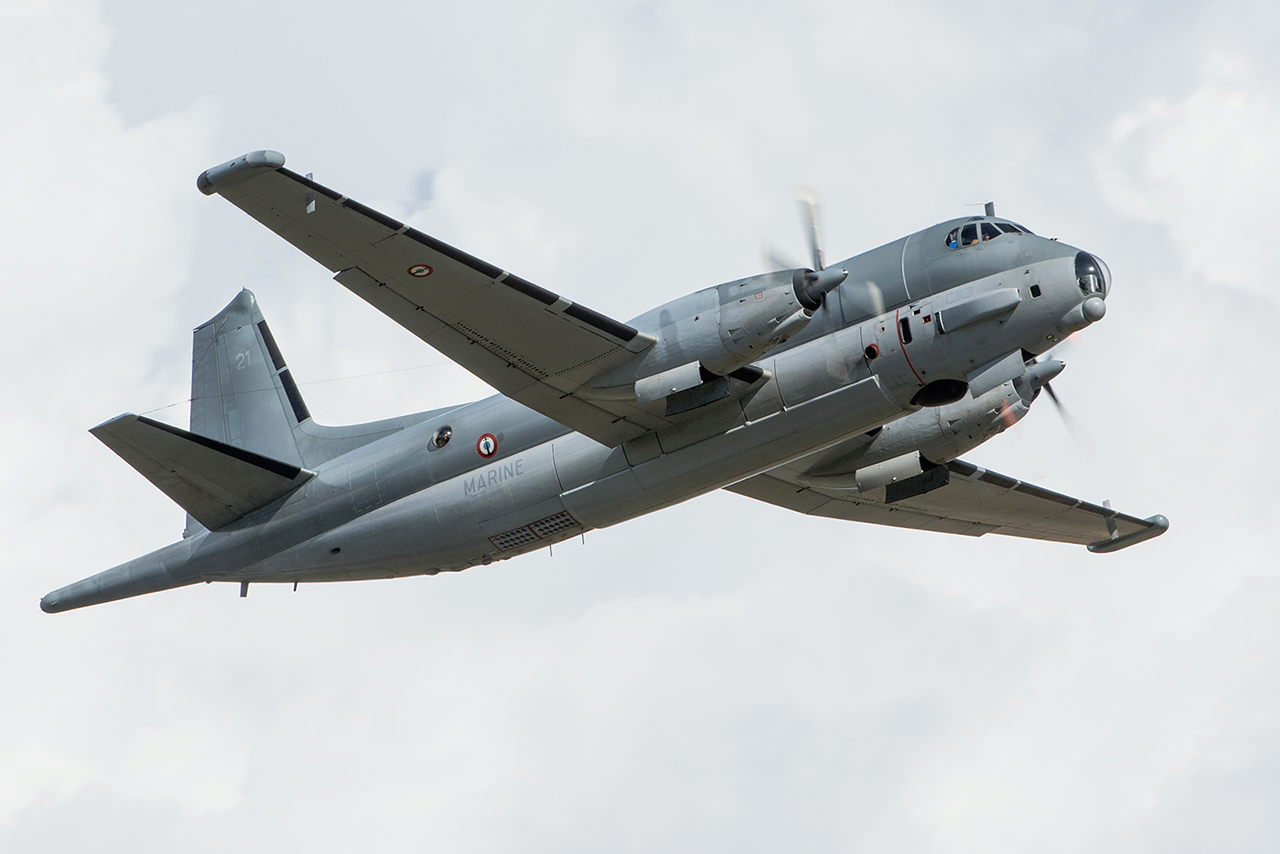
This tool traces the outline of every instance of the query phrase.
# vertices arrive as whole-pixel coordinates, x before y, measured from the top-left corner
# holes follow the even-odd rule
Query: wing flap
[[[809,515],[897,527],[976,536],[988,533],[1086,545],[1094,552],[1114,551],[1162,534],[1169,526],[1164,516],[1141,519],[992,472],[957,459],[947,464],[949,476],[945,485],[916,496],[887,502],[885,488],[866,493],[801,485],[788,480],[789,469],[775,469],[726,488],[730,491]]]
[[[651,336],[562,297],[395,220],[284,168],[282,154],[259,152],[207,171],[197,180],[202,192],[219,194],[336,274],[334,278],[392,319],[508,396],[605,444],[615,445],[670,423],[647,412],[633,401],[603,401],[576,396],[583,384],[634,359],[656,341]]]
[[[216,530],[261,508],[286,495],[314,476],[313,472],[140,416],[126,413],[89,431],[209,530]]]

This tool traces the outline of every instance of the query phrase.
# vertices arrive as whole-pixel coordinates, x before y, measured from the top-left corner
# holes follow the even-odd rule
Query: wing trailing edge
[[[504,395],[603,444],[614,446],[676,423],[650,411],[633,399],[619,400],[592,397],[589,382],[632,362],[656,343],[656,337],[554,293],[285,168],[280,152],[258,150],[207,170],[196,181],[202,193],[221,196],[328,269],[341,284]]]
[[[799,482],[794,472],[779,467],[725,488],[729,491],[809,515],[896,527],[973,536],[995,534],[1084,545],[1093,553],[1110,553],[1162,535],[1170,525],[1163,515],[1139,518],[1039,487],[956,459],[930,470],[917,478],[864,491],[821,486]]]
[[[209,530],[217,530],[285,496],[314,476],[312,471],[134,414],[124,414],[89,431]]]

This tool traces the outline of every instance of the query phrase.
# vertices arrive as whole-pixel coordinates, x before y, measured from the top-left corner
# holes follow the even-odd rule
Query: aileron
[[[808,486],[787,481],[794,474],[782,467],[730,486],[727,490],[806,514],[904,528],[977,536],[989,533],[1085,545],[1093,552],[1106,554],[1163,534],[1169,525],[1163,515],[1142,519],[1064,495],[958,460],[946,464],[950,476],[944,485],[912,497],[894,501],[886,500],[884,487],[865,492]]]

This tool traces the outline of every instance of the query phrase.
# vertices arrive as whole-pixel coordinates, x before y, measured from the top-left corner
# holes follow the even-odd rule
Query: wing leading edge
[[[725,488],[730,491],[805,514],[898,527],[977,536],[989,533],[1085,545],[1095,554],[1115,551],[1157,536],[1168,530],[1168,520],[1162,515],[1141,519],[1038,487],[956,459],[944,465],[945,475],[926,474],[932,483],[921,493],[910,487],[892,492],[893,486],[864,492],[799,485],[776,475],[786,470],[769,471]]]
[[[655,343],[650,335],[577,304],[369,208],[284,167],[284,156],[275,151],[257,151],[205,171],[196,182],[202,193],[222,196],[336,274],[335,279],[379,310],[507,396],[610,447],[667,425],[665,420],[643,411],[635,402],[591,399],[576,394],[586,382],[635,358]]]

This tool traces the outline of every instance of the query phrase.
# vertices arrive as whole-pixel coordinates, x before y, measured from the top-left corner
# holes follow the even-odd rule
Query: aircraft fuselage
[[[986,417],[1004,407],[1028,354],[1042,354],[1070,332],[1098,319],[1105,285],[1100,277],[1092,293],[1078,274],[1079,249],[1015,230],[964,247],[947,235],[1001,220],[975,218],[942,223],[826,268],[848,274],[802,321],[803,330],[754,359],[749,338],[735,351],[758,379],[749,394],[729,394],[729,378],[717,375],[691,390],[665,398],[668,414],[682,406],[699,411],[697,417],[610,448],[501,395],[416,417],[416,423],[317,465],[314,477],[287,496],[213,532],[195,524],[181,542],[50,594],[41,603],[46,610],[60,610],[201,581],[314,582],[449,572],[516,556],[674,504],[854,439],[898,419],[915,418],[936,434],[931,407],[954,407],[959,417]],[[738,346],[732,339],[755,302],[796,299],[789,271],[730,282],[679,298],[629,321],[631,326],[658,339],[642,358],[592,382],[600,395],[641,390],[643,380]]]

